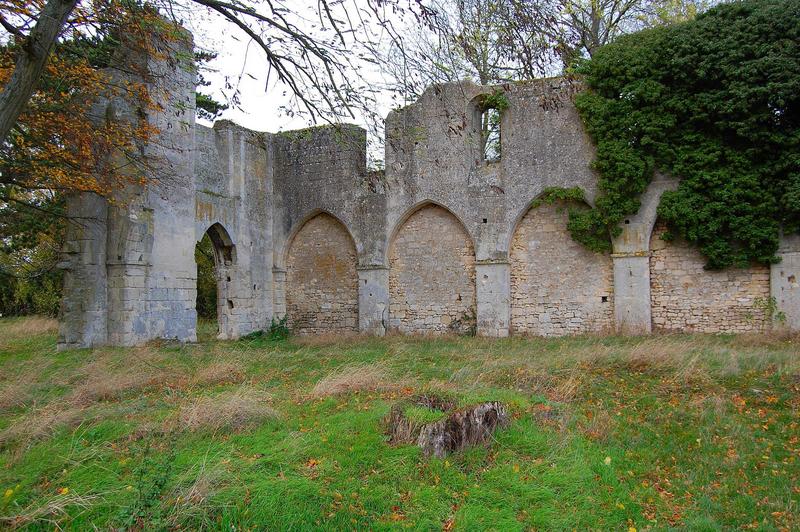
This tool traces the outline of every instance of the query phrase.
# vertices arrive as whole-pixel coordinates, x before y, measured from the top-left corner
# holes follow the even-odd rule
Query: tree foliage
[[[692,21],[624,36],[600,50],[582,68],[589,88],[575,101],[596,144],[600,194],[592,211],[573,213],[568,226],[576,239],[593,249],[609,249],[608,234],[617,232],[619,222],[639,209],[638,196],[643,193],[656,170],[681,178],[678,190],[664,194],[658,211],[672,231],[700,248],[712,269],[758,262],[775,262],[780,231],[791,233],[800,230],[800,0],[753,0],[721,5]]]
[[[60,45],[48,62],[31,98],[4,142],[0,146],[0,200],[18,203],[28,198],[24,192],[39,190],[60,191],[67,190],[90,191],[105,194],[113,187],[136,178],[128,172],[119,171],[120,162],[133,159],[138,146],[153,136],[157,131],[144,121],[135,123],[107,120],[93,108],[93,102],[102,95],[111,96],[126,93],[133,95],[145,110],[153,106],[146,89],[138,84],[114,85],[110,73],[94,66],[89,53],[96,54],[95,44],[77,40]],[[0,49],[0,83],[4,83],[13,73],[17,44]]]
[[[62,272],[55,267],[59,257],[60,245],[63,240],[65,225],[61,216],[43,216],[39,209],[51,213],[61,214],[63,210],[62,196],[47,192],[36,192],[27,200],[37,207],[17,209],[13,204],[0,204],[0,315],[39,314],[53,316],[57,314],[60,302]]]
[[[195,261],[197,265],[197,292],[196,309],[199,317],[209,319],[217,319],[217,278],[213,244],[207,233],[201,240],[195,247]]]
[[[133,19],[128,46],[145,41],[146,25],[158,20],[152,12],[133,13],[129,10],[113,12],[114,21],[107,21],[108,31],[97,31],[91,34],[75,32],[56,43],[28,101],[0,146],[0,312],[7,314],[36,313],[56,315],[60,298],[61,273],[56,267],[67,223],[64,210],[64,192],[89,191],[105,195],[115,188],[142,180],[131,168],[139,147],[157,132],[144,121],[130,123],[107,119],[92,104],[100,97],[126,96],[146,111],[154,108],[147,91],[141,84],[123,84],[115,80],[111,66],[121,44],[112,29]],[[16,35],[0,48],[0,83],[6,88],[18,66],[18,58],[27,42],[23,35]],[[16,1],[4,5],[6,12],[12,10],[21,21],[37,6]]]

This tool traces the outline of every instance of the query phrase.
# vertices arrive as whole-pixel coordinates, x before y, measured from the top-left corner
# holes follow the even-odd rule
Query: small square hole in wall
[[[606,303],[608,302],[608,296],[601,296],[601,302]]]
[[[482,221],[483,224],[487,224],[488,223],[488,219],[487,218],[483,218]]]
[[[628,224],[630,224],[630,220],[628,219],[627,219],[623,222],[627,225]]]

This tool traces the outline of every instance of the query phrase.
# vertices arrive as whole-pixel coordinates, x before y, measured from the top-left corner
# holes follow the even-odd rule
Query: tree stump
[[[417,444],[425,455],[440,458],[469,446],[476,445],[486,442],[497,428],[507,425],[509,418],[505,404],[493,401],[456,409],[454,401],[430,394],[418,396],[393,407],[388,417],[388,430],[390,444]],[[422,407],[429,410],[432,416],[441,413],[440,419],[425,422],[408,415],[411,407]]]

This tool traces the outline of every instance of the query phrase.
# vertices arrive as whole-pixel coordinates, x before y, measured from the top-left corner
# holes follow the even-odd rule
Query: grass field
[[[800,528],[800,340],[751,336],[578,337],[561,339],[383,338],[259,340],[56,352],[53,321],[30,318],[0,321],[0,527],[192,529],[284,529],[569,530],[724,529],[787,530]],[[424,459],[416,447],[387,445],[382,420],[395,402],[424,391],[452,394],[462,406],[488,398],[505,401],[513,420],[490,444],[442,459]]]

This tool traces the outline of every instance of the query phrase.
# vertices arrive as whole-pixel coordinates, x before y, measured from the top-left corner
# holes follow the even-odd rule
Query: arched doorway
[[[414,212],[403,222],[392,241],[389,250],[389,308],[390,328],[409,333],[474,333],[476,315],[475,256],[473,243],[465,228],[453,214],[444,208],[433,204],[428,204]]]
[[[286,304],[287,324],[292,331],[298,334],[358,332],[358,291],[357,258],[355,244],[349,232],[341,222],[329,214],[321,213],[306,221],[296,233],[290,244],[286,262]]]
[[[196,308],[198,316],[198,340],[230,337],[229,326],[231,322],[231,316],[236,306],[234,299],[229,297],[232,280],[231,276],[236,260],[236,251],[228,233],[221,224],[215,223],[204,234],[195,249],[195,259],[197,266],[197,291]]]
[[[531,208],[519,222],[514,232],[509,252],[511,289],[511,332],[543,336],[559,336],[610,330],[614,325],[613,298],[613,265],[609,254],[594,253],[572,239],[567,227],[569,208],[584,208],[579,204],[558,202],[551,204],[544,204]]]

